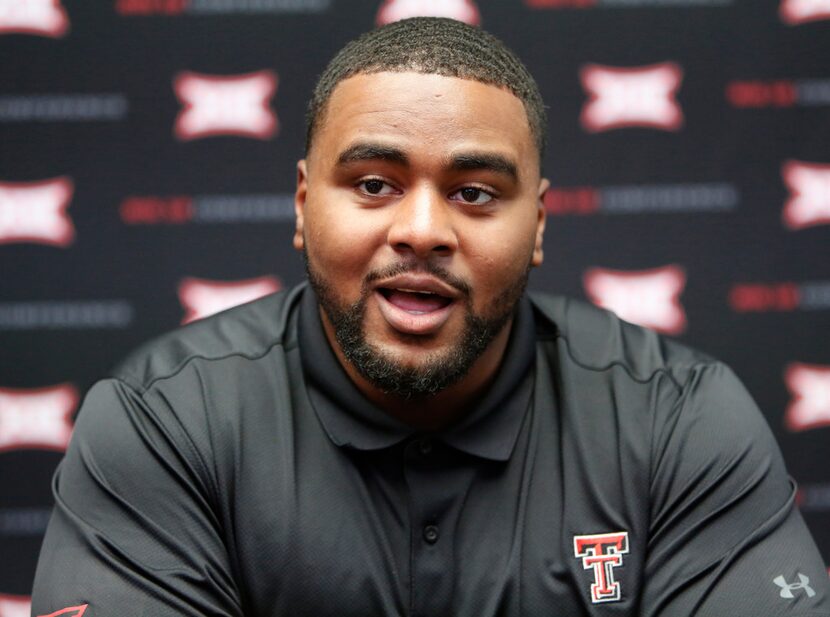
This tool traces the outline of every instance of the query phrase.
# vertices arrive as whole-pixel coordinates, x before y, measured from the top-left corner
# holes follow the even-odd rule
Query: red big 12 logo
[[[235,281],[219,281],[187,277],[181,280],[178,287],[178,294],[181,304],[185,309],[183,324],[209,316],[244,303],[249,302],[280,290],[282,286],[280,281],[276,276],[267,275],[260,277]]]
[[[623,531],[611,533],[574,536],[574,556],[580,558],[584,569],[593,571],[593,581],[590,588],[592,601],[594,604],[621,600],[621,586],[614,576],[614,568],[618,567],[623,565],[623,555],[629,552],[628,541],[628,532]]]
[[[65,35],[69,28],[69,22],[66,12],[62,6],[60,0],[0,0],[0,34],[7,33],[18,33],[44,36],[56,38]]]
[[[679,65],[670,61],[654,65],[624,68],[587,64],[581,71],[580,75],[583,86],[589,96],[581,115],[581,123],[588,132],[596,132],[625,127],[640,127],[676,131],[683,125],[683,115],[675,95],[681,84],[683,73]]]
[[[377,25],[383,25],[411,17],[426,16],[445,17],[464,22],[471,25],[478,25],[480,21],[480,14],[474,0],[385,0],[378,12],[376,19]]]
[[[800,431],[823,427],[830,426],[830,366],[793,363],[786,368],[784,376],[785,384],[793,397],[785,413],[785,426],[792,431]]]
[[[685,288],[686,280],[685,271],[678,265],[668,265],[644,271],[619,271],[601,268],[590,268],[584,275],[584,285],[587,295],[594,304],[612,311],[624,320],[653,329],[664,334],[675,335],[682,333],[687,325],[686,314],[678,298]]]
[[[64,451],[69,443],[72,431],[71,419],[79,400],[77,389],[71,384],[65,383],[48,387],[32,389],[20,389],[0,388],[0,452],[19,449],[40,449]]]
[[[29,242],[62,247],[71,245],[75,237],[75,230],[67,212],[74,190],[72,179],[64,176],[47,180],[31,182],[0,182],[0,244]]]
[[[218,135],[233,135],[267,140],[277,133],[279,126],[276,114],[270,106],[270,101],[277,89],[278,77],[273,71],[264,70],[242,75],[217,76],[186,72],[180,73],[174,80],[174,90],[183,107],[175,122],[174,133],[182,141]]]
[[[780,16],[783,22],[792,25],[798,25],[815,20],[830,19],[830,0],[782,0],[779,10]]]
[[[812,226],[830,223],[830,164],[810,163],[793,160],[789,160],[782,165],[782,177],[790,192],[790,196],[785,204],[782,215],[784,223],[790,229],[797,230]]]

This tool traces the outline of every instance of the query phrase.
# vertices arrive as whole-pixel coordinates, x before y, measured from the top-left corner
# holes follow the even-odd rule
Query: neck
[[[406,399],[383,392],[366,379],[343,354],[335,338],[333,329],[324,311],[320,310],[327,338],[339,362],[358,389],[368,400],[394,418],[418,430],[425,431],[437,431],[457,423],[472,410],[494,378],[499,368],[507,346],[512,325],[512,318],[500,331],[481,355],[473,364],[467,374],[458,382],[432,395],[410,399]]]

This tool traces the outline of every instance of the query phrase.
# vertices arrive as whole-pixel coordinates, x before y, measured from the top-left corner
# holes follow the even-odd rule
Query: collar
[[[369,401],[362,395],[340,364],[326,337],[319,313],[317,298],[310,286],[305,286],[299,312],[298,336],[299,348],[311,403],[326,433],[335,445],[365,451],[377,450],[391,446],[416,434],[415,429],[397,420]],[[535,355],[535,335],[534,322],[529,300],[524,295],[518,305],[506,351],[497,375],[477,406],[457,424],[432,436],[461,451],[490,460],[505,461],[509,459],[531,399],[533,384],[533,362]]]

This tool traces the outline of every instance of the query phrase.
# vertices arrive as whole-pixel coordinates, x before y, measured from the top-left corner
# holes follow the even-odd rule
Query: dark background
[[[82,393],[137,344],[180,324],[186,312],[178,290],[190,278],[229,283],[267,276],[271,285],[293,286],[304,277],[301,258],[291,249],[294,167],[303,150],[305,104],[318,74],[342,44],[374,25],[383,2],[344,0],[54,0],[69,20],[65,33],[14,32],[8,24],[26,0],[0,0],[0,395],[0,445],[11,434],[14,400],[60,384]],[[784,377],[788,367],[802,364],[830,371],[830,170],[808,196],[821,215],[797,230],[783,224],[782,211],[793,194],[781,172],[788,161],[830,166],[830,20],[826,14],[794,24],[782,17],[789,0],[483,0],[456,4],[477,9],[483,26],[507,42],[525,61],[539,83],[550,112],[545,173],[554,183],[545,242],[546,265],[532,275],[532,287],[587,299],[583,276],[592,267],[634,274],[675,264],[686,274],[680,298],[688,323],[673,335],[731,364],[759,403],[779,441],[791,474],[799,482],[802,510],[826,560],[830,562],[830,379],[825,372],[805,397],[813,406],[813,422],[793,427],[784,422],[794,397]],[[13,441],[0,449],[0,617],[25,604],[51,502],[49,482],[62,451]],[[174,77],[185,71],[220,77],[265,71],[277,74],[277,90],[268,102],[280,125],[268,139],[231,135],[178,140],[173,127],[182,107],[173,88]],[[579,77],[585,65],[637,68],[665,62],[675,62],[683,72],[676,99],[685,119],[678,130],[639,126],[589,132],[579,121],[589,96]],[[3,193],[4,185],[48,180],[69,177],[74,188],[66,214],[76,234],[66,246],[9,238],[9,216],[34,216],[35,207]],[[721,187],[735,198],[715,208],[689,197],[680,204],[645,200],[633,212],[612,209],[614,191],[635,186],[646,192],[662,187]],[[79,97],[110,97],[110,111],[95,117],[71,109]],[[396,8],[411,10],[452,10],[456,2],[408,0]],[[730,302],[742,288],[750,304]],[[30,411],[33,425],[47,412]],[[27,1],[48,8],[53,0]],[[588,200],[573,201],[576,189]]]

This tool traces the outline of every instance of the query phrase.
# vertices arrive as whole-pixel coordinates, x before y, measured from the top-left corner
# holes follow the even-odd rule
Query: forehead
[[[446,76],[413,72],[381,72],[351,76],[339,83],[330,97],[313,149],[326,158],[337,157],[338,152],[357,140],[388,141],[416,155],[420,153],[445,154],[458,149],[482,149],[495,150],[515,158],[521,166],[539,162],[523,102],[508,90],[476,81]]]

